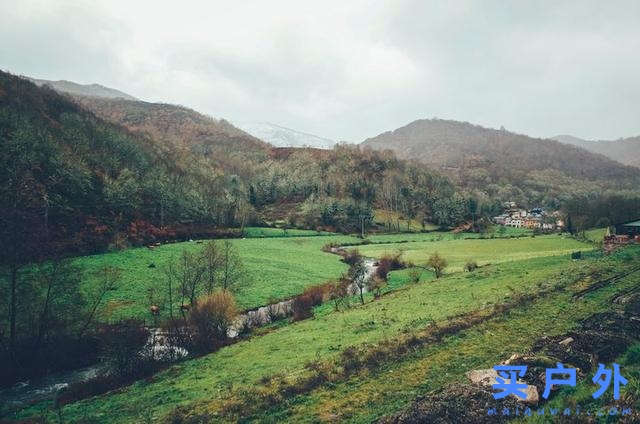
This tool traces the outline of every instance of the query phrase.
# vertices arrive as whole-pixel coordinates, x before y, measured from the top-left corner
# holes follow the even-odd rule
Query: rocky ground
[[[497,423],[509,421],[514,416],[488,415],[488,408],[495,408],[499,412],[506,408],[523,410],[528,407],[534,410],[543,406],[546,400],[541,397],[545,387],[545,371],[547,367],[556,367],[558,361],[567,367],[576,367],[578,379],[595,370],[599,363],[611,363],[627,350],[630,345],[640,339],[640,292],[630,292],[612,299],[612,311],[595,314],[582,321],[576,329],[568,333],[552,337],[542,337],[535,342],[530,352],[514,354],[502,364],[527,365],[527,371],[521,382],[528,384],[526,391],[527,399],[521,399],[512,395],[501,400],[495,400],[493,396],[496,373],[493,369],[471,370],[467,373],[468,383],[462,384],[454,384],[416,399],[405,409],[395,414],[381,419],[380,423],[443,423]],[[629,423],[638,417],[631,417]],[[554,396],[552,391],[549,400]]]

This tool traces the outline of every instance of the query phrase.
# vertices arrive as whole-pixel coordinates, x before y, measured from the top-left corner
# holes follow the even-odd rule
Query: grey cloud
[[[435,116],[472,122],[542,137],[568,132],[584,138],[612,138],[640,134],[637,111],[640,100],[640,54],[640,3],[633,1],[530,1],[526,2],[470,1],[322,2],[249,2],[239,5],[223,2],[182,2],[169,6],[153,2],[24,1],[18,3],[0,0],[0,68],[45,79],[68,79],[83,83],[96,82],[123,90],[139,98],[183,104],[212,115],[240,121],[269,121],[326,137],[358,141],[420,118]]]

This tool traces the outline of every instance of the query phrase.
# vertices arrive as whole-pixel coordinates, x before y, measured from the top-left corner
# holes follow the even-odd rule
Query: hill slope
[[[17,245],[32,237],[38,239],[46,234],[48,240],[61,243],[64,250],[94,251],[103,249],[107,244],[121,240],[123,234],[142,235],[143,230],[130,225],[136,222],[144,227],[144,231],[154,231],[149,225],[161,227],[179,225],[184,222],[206,223],[210,225],[234,225],[238,203],[228,190],[236,190],[237,183],[226,179],[220,167],[202,155],[157,141],[100,118],[47,86],[39,87],[26,79],[0,72],[0,182],[0,196],[3,200],[0,210],[0,238],[4,245]],[[250,145],[263,146],[262,142],[249,138]],[[167,124],[167,136],[171,135],[172,126]],[[140,103],[123,100],[112,100],[118,102]]]
[[[599,140],[595,141],[583,139],[569,135],[559,135],[551,138],[560,142],[581,147],[595,153],[599,153],[624,164],[637,167],[640,167],[640,136],[619,139],[617,140]]]
[[[74,96],[75,101],[104,120],[121,125],[132,131],[147,135],[164,150],[186,149],[196,154],[203,155],[226,169],[232,169],[238,173],[242,172],[244,161],[250,158],[263,157],[267,154],[271,146],[239,129],[224,119],[215,119],[182,106],[149,102],[79,96]]]
[[[631,187],[640,178],[640,171],[578,147],[566,145],[554,140],[536,139],[502,130],[495,130],[462,122],[436,119],[426,120],[415,121],[403,127],[366,140],[361,144],[376,149],[391,149],[401,158],[409,159],[414,158],[436,169],[441,169],[454,176],[464,185],[482,188],[489,184],[508,184],[544,190],[563,180],[563,184],[581,182],[598,183],[602,186],[613,187],[617,184]],[[532,179],[538,180],[532,184]]]
[[[97,84],[83,85],[68,81],[51,81],[26,77],[39,86],[48,86],[58,92],[70,95],[81,107],[90,111],[102,119],[125,127],[134,132],[142,134],[154,142],[156,148],[165,153],[177,150],[184,150],[213,159],[220,166],[229,166],[232,157],[239,154],[258,153],[264,154],[270,146],[234,126],[224,119],[215,119],[181,106],[161,103],[152,103],[141,101],[123,92]]]
[[[99,84],[88,84],[84,85],[69,81],[63,80],[55,81],[26,77],[31,81],[40,86],[48,85],[56,91],[76,95],[109,98],[120,98],[130,100],[137,100],[135,97],[115,89],[103,86]]]
[[[242,122],[235,124],[240,128],[250,134],[260,139],[268,142],[277,147],[309,147],[327,149],[332,148],[337,142],[333,140],[302,132],[267,122]]]

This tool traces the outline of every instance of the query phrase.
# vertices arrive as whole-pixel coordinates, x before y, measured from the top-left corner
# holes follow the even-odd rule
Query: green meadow
[[[450,272],[461,271],[467,261],[474,260],[480,265],[535,258],[544,256],[567,255],[574,251],[585,251],[594,249],[591,244],[581,242],[569,237],[557,235],[547,235],[534,237],[482,239],[452,239],[448,237],[438,240],[419,241],[400,244],[396,243],[374,244],[358,247],[360,253],[366,256],[379,258],[384,255],[395,253],[399,250],[403,252],[403,259],[418,265],[425,265],[429,256],[437,252],[447,260],[448,264],[446,271]]]
[[[507,227],[496,227],[491,228],[488,232],[482,233],[460,232],[456,233],[449,231],[436,231],[412,233],[403,233],[387,234],[389,233],[369,234],[366,238],[369,242],[377,244],[380,243],[401,243],[423,241],[439,241],[469,239],[486,239],[519,237],[523,237],[532,235],[532,231],[528,229]]]
[[[144,412],[160,420],[180,405],[214,415],[228,401],[271,377],[278,375],[294,378],[304,372],[306,363],[319,358],[331,360],[350,346],[378,343],[401,334],[443,322],[449,318],[507,301],[525,293],[534,293],[561,283],[568,287],[579,286],[578,280],[592,270],[613,271],[621,264],[616,257],[602,258],[598,255],[574,262],[565,254],[555,256],[547,255],[491,265],[470,273],[454,273],[437,280],[427,272],[418,284],[409,284],[406,270],[391,273],[391,280],[396,289],[374,301],[370,296],[363,307],[354,301],[351,308],[334,311],[330,303],[317,308],[315,318],[277,327],[203,357],[187,361],[120,391],[68,405],[62,412],[71,421],[85,417],[93,422],[136,422]],[[464,334],[456,335],[435,346],[427,346],[413,356],[392,366],[409,367],[406,375],[401,368],[394,368],[394,374],[379,373],[336,385],[338,390],[319,389],[309,394],[300,395],[282,406],[252,417],[264,421],[290,419],[294,421],[322,421],[328,411],[346,406],[355,416],[342,416],[349,421],[367,421],[412,399],[412,393],[444,384],[445,378],[437,372],[446,369],[450,378],[458,378],[469,367],[493,361],[519,346],[526,346],[526,339],[545,331],[563,331],[577,319],[601,304],[588,301],[576,308],[571,304],[569,294],[562,291],[550,299],[531,305],[532,310],[516,312],[506,320],[493,320]],[[358,408],[358,404],[379,403],[379,408]],[[499,243],[503,240],[467,240],[463,242]],[[560,238],[547,238],[548,242],[556,242],[565,247]],[[47,406],[40,405],[28,410],[32,414]],[[393,393],[388,397],[379,398],[384,391]],[[562,321],[555,318],[567,314],[569,319]],[[346,399],[352,399],[353,405],[345,406]],[[391,384],[391,389],[383,390],[385,384]],[[411,367],[418,367],[419,375]]]
[[[602,244],[604,237],[607,233],[607,228],[595,228],[597,229],[593,229],[585,231],[584,234],[585,239],[597,244]]]
[[[372,372],[366,372],[336,383],[290,398],[288,402],[243,418],[265,422],[321,422],[336,421],[358,423],[369,423],[404,408],[417,397],[454,383],[468,382],[464,374],[469,370],[490,368],[516,353],[525,353],[539,337],[563,334],[575,328],[581,320],[595,313],[611,310],[610,299],[615,293],[636,286],[638,277],[637,273],[602,288],[578,301],[572,298],[574,291],[591,278],[579,279],[575,285],[570,277],[565,288],[531,303],[513,309],[500,316],[445,338],[439,343],[422,347],[401,358],[396,358]],[[580,275],[579,267],[586,274],[604,272],[604,276],[621,271],[632,264],[626,256],[615,258],[604,258],[569,264],[563,273],[561,262],[547,263],[553,280]],[[595,401],[591,398],[593,387],[591,374],[580,379],[579,387],[565,389],[546,406],[560,408],[570,405],[606,405],[606,399]],[[621,390],[623,399],[627,390],[640,391],[637,380],[640,375],[640,345],[635,344],[619,360],[630,382],[629,387]],[[528,271],[527,279],[545,278],[535,270],[551,258],[540,258],[521,262]],[[508,273],[517,263],[499,265],[494,268]],[[640,252],[637,248],[632,258],[638,260]],[[546,418],[534,422],[551,422]]]
[[[273,236],[263,238],[259,237],[230,240],[242,258],[245,275],[235,290],[237,302],[241,308],[248,309],[266,304],[271,299],[281,299],[296,295],[303,291],[305,287],[336,278],[347,269],[347,265],[341,262],[339,256],[321,251],[324,245],[330,242],[341,243],[349,243],[358,242],[358,238],[346,236],[307,236],[285,237]],[[205,246],[201,241],[164,244],[153,249],[145,247],[77,258],[74,262],[84,270],[83,284],[88,286],[96,283],[96,271],[104,266],[117,267],[121,272],[121,280],[117,289],[108,293],[104,309],[101,315],[103,320],[113,320],[132,317],[149,318],[149,291],[154,290],[159,294],[163,289],[164,269],[168,262],[179,257],[183,250],[195,252]]]
[[[245,238],[230,240],[242,258],[245,276],[235,289],[237,303],[243,309],[250,309],[266,304],[275,299],[284,299],[301,293],[306,287],[335,279],[349,268],[336,255],[323,252],[322,247],[329,243],[358,245],[363,241],[356,237],[302,230],[248,227]],[[154,302],[149,298],[160,297],[164,289],[165,276],[164,271],[169,261],[178,259],[183,251],[196,252],[204,246],[203,240],[165,244],[152,249],[144,247],[76,258],[75,262],[83,271],[83,283],[86,288],[96,284],[97,272],[101,267],[110,266],[120,270],[121,278],[117,289],[109,292],[100,315],[102,320],[109,321],[133,317],[143,319],[150,319],[149,306]],[[367,239],[375,245],[359,246],[364,255],[374,257],[401,249],[406,250],[405,259],[421,264],[415,257],[427,257],[434,246],[451,261],[457,260],[452,249],[458,249],[447,242],[465,242],[461,245],[467,253],[463,257],[477,255],[480,263],[484,257],[502,253],[501,244],[514,242],[512,238],[478,240],[482,245],[475,245],[469,240],[486,236],[475,233],[432,232],[428,233],[415,233],[370,235]],[[568,252],[557,240],[544,245],[536,242],[529,249],[529,256],[516,256],[502,257],[505,261],[552,254],[560,254]],[[448,271],[457,270],[465,261],[452,267]],[[508,235],[523,234],[504,232]]]

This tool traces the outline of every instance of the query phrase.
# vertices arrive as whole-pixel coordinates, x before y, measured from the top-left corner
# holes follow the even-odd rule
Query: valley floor
[[[376,300],[369,296],[364,306],[352,301],[351,307],[337,310],[329,303],[316,307],[314,318],[295,323],[284,323],[206,356],[187,361],[117,392],[67,405],[61,411],[66,420],[110,423],[178,420],[190,417],[197,422],[241,420],[307,422],[328,421],[367,422],[392,413],[410,403],[417,395],[437,389],[453,381],[461,381],[466,371],[477,368],[489,368],[514,353],[526,351],[541,335],[560,334],[574,327],[579,320],[609,307],[610,296],[637,283],[637,276],[632,275],[575,300],[573,294],[610,274],[629,268],[640,256],[640,250],[629,249],[606,258],[595,252],[585,254],[582,260],[572,262],[568,252],[575,250],[590,251],[590,245],[556,236],[515,239],[455,240],[449,235],[431,235],[418,241],[395,243],[394,239],[389,236],[370,237],[374,244],[359,247],[366,254],[375,255],[396,246],[405,246],[407,255],[422,255],[421,251],[438,251],[444,256],[451,255],[453,270],[468,257],[493,263],[471,273],[453,272],[437,280],[430,272],[424,272],[419,283],[409,284],[409,269],[392,272],[387,294]],[[320,248],[325,237],[268,241],[292,249]],[[39,404],[20,412],[21,416],[52,414],[49,404]],[[449,328],[453,329],[428,343],[409,344],[431,332]],[[408,347],[389,355],[390,346]],[[252,240],[237,240],[249,247]],[[350,238],[337,238],[349,244]],[[339,264],[336,255],[328,256]]]

